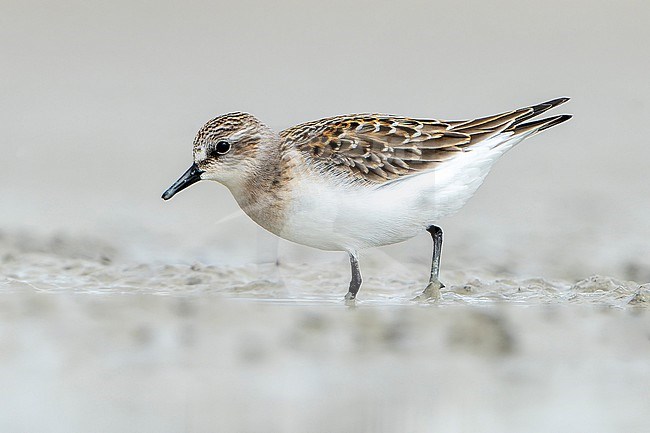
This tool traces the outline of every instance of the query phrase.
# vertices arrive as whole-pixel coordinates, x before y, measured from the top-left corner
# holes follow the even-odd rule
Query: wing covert
[[[281,132],[283,145],[295,147],[310,161],[325,167],[336,175],[377,184],[433,169],[441,163],[450,159],[478,143],[503,132],[519,118],[529,114],[533,109],[527,108],[488,117],[465,121],[446,122],[433,119],[420,119],[378,114],[363,114],[333,117],[298,125]]]

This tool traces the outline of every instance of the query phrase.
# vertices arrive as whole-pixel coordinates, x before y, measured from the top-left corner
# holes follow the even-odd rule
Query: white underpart
[[[391,244],[406,240],[416,235],[442,218],[459,210],[481,185],[494,162],[509,149],[534,133],[532,132],[511,138],[512,133],[500,134],[445,162],[433,170],[394,181],[375,187],[350,186],[306,172],[303,176],[294,179],[295,185],[285,224],[278,235],[295,242],[320,249],[354,251],[365,248]]]

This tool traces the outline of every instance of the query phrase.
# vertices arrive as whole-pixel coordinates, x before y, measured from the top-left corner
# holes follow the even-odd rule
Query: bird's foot
[[[351,292],[347,292],[344,299],[346,305],[351,306],[357,305],[356,304],[356,294],[355,294]]]
[[[438,280],[434,281],[430,281],[427,286],[420,295],[417,296],[412,300],[417,301],[436,301],[440,300],[440,289],[446,286]]]

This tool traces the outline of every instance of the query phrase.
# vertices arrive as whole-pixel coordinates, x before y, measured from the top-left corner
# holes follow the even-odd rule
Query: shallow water
[[[311,304],[340,304],[347,287],[344,277],[336,274],[341,272],[331,264],[325,270],[319,269],[320,275],[302,271],[303,267],[286,265],[276,270],[282,273],[281,279],[260,279],[259,268],[238,267],[150,265],[120,266],[99,263],[93,264],[77,261],[68,262],[56,265],[40,256],[18,258],[19,265],[3,264],[5,278],[1,285],[4,294],[8,294],[31,290],[37,293],[86,294],[136,294],[185,297],[212,295],[224,298],[239,299],[300,305]],[[575,283],[545,280],[541,278],[492,280],[473,277],[469,280],[455,284],[461,277],[457,275],[441,293],[441,299],[437,301],[417,301],[413,299],[423,291],[417,282],[401,280],[395,277],[380,283],[371,277],[365,284],[355,305],[412,305],[432,303],[439,305],[478,305],[505,302],[527,305],[552,304],[597,304],[610,307],[624,308],[644,297],[650,286],[636,283],[619,281],[609,277],[593,276]],[[39,265],[25,266],[28,260],[36,260]]]
[[[15,392],[0,394],[0,423],[5,431],[135,431],[395,432],[466,431],[479,432],[526,431],[647,431],[647,418],[642,416],[650,399],[650,286],[596,276],[574,282],[528,278],[496,279],[487,274],[445,272],[448,285],[438,303],[412,301],[422,288],[420,266],[379,267],[371,263],[356,307],[346,306],[342,300],[349,274],[344,262],[234,266],[139,264],[109,257],[120,257],[119,249],[90,241],[33,239],[20,247],[7,235],[1,245],[0,318],[0,385]],[[37,406],[39,416],[29,416]]]
[[[278,262],[235,266],[194,263],[190,265],[150,263],[133,263],[133,259],[114,259],[121,256],[118,248],[89,240],[54,238],[41,240],[7,235],[0,239],[0,261],[4,278],[1,286],[4,294],[19,293],[25,290],[48,294],[134,294],[185,297],[212,295],[219,297],[301,305],[311,303],[340,304],[349,279],[349,266],[339,261],[326,261],[311,257],[302,262]],[[650,285],[596,275],[574,282],[536,278],[508,278],[484,271],[445,271],[442,278],[446,284],[439,301],[416,301],[426,282],[426,272],[422,264],[371,260],[361,268],[366,276],[356,305],[414,305],[431,303],[439,306],[497,304],[501,302],[524,305],[557,304],[582,304],[624,308],[645,297]]]

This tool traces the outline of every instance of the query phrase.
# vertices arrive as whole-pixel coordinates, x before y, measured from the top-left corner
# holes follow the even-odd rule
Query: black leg
[[[439,282],[440,261],[442,248],[443,238],[443,232],[441,228],[437,226],[433,225],[429,227],[428,226],[427,230],[431,235],[433,242],[433,252],[431,270],[430,276],[429,283],[435,282]],[[441,288],[445,286],[441,283],[440,283]]]
[[[440,296],[440,289],[446,286],[439,281],[440,261],[443,239],[443,232],[440,227],[433,225],[427,228],[427,230],[431,235],[433,242],[433,252],[430,276],[429,282],[422,294],[417,298],[422,299],[432,299],[437,300]]]
[[[345,297],[346,300],[353,300],[355,299],[361,285],[362,281],[361,273],[360,273],[358,260],[356,254],[357,253],[348,252],[350,260],[352,277],[349,286],[349,290]]]

